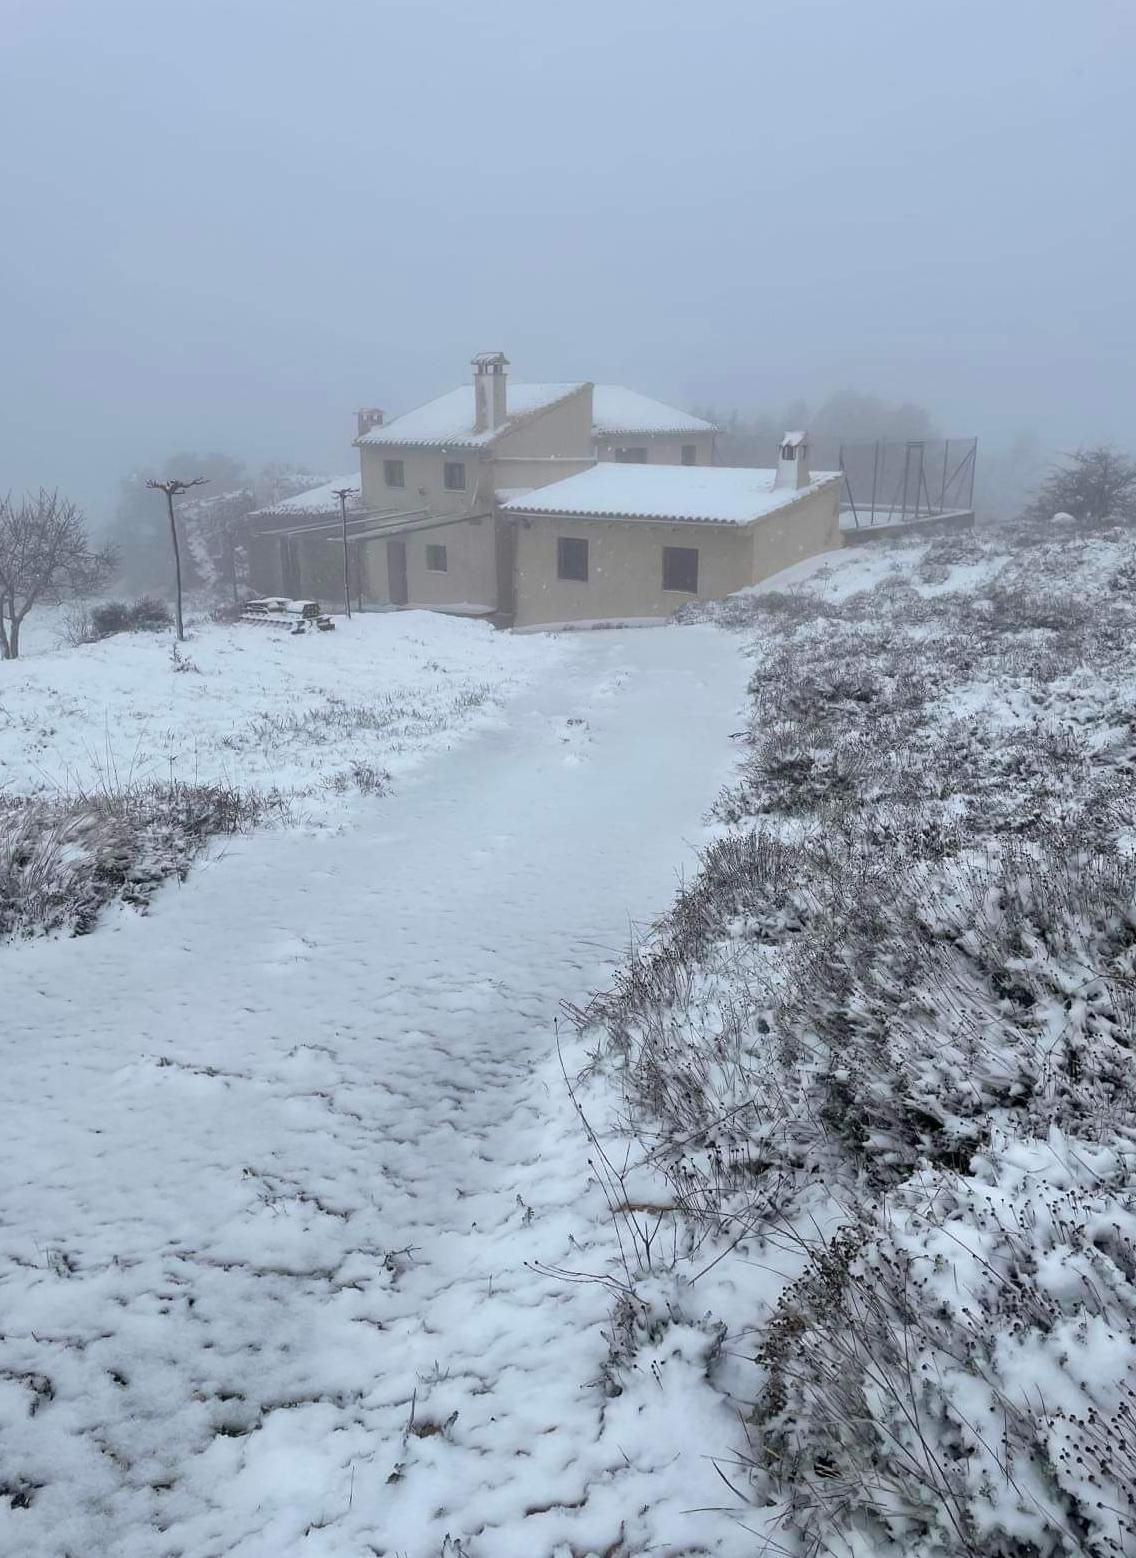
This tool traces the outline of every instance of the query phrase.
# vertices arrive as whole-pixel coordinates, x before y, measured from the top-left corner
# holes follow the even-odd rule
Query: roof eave
[[[651,513],[629,513],[625,511],[607,510],[602,511],[588,510],[541,509],[533,510],[507,505],[506,512],[512,516],[537,519],[548,518],[591,520],[609,520],[669,524],[717,525],[729,528],[738,528],[754,523],[761,515],[739,520],[704,516]]]
[[[712,425],[697,427],[684,426],[662,427],[655,426],[650,428],[638,427],[613,427],[593,424],[593,434],[598,439],[605,440],[628,437],[654,438],[703,435],[716,433],[718,429]]]

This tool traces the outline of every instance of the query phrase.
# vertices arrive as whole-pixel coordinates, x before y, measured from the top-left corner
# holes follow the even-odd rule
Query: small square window
[[[681,464],[685,466],[695,466],[697,463],[697,446],[692,444],[686,444],[681,446]]]
[[[583,539],[560,537],[557,544],[558,554],[558,579],[588,582],[588,541]]]
[[[389,487],[402,489],[405,485],[404,461],[400,459],[388,459],[383,461],[385,484]]]
[[[442,573],[447,572],[447,547],[443,544],[427,544],[426,549],[426,567],[427,571]]]
[[[664,591],[680,591],[690,593],[698,593],[698,550],[693,548],[671,547],[663,547],[662,583]]]
[[[619,463],[647,463],[647,447],[627,447],[615,449],[615,461]]]
[[[464,490],[466,483],[464,462],[455,462],[447,461],[444,465],[444,485],[446,490]]]

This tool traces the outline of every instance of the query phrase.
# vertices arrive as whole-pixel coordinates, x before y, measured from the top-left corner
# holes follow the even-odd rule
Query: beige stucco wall
[[[503,488],[534,488],[559,480],[591,466],[591,384],[501,436],[492,446],[472,449],[360,444],[362,494],[365,506],[376,514],[425,509],[434,518],[446,518],[477,510],[491,517],[405,534],[409,605],[476,606],[488,611],[497,607],[497,565],[492,512],[494,491]],[[384,539],[364,544],[371,598],[377,603],[390,602],[386,545]],[[467,469],[465,491],[455,492],[444,487],[444,466],[448,460],[461,460]],[[436,544],[447,547],[447,572],[437,573],[426,569],[426,546]],[[401,489],[385,485],[384,460],[403,460],[405,484]]]
[[[764,579],[799,560],[839,546],[839,481],[749,525],[673,524],[633,520],[582,520],[569,517],[535,516],[516,525],[516,627],[593,620],[656,618],[668,616],[690,599],[717,599]],[[665,546],[693,547],[699,551],[698,595],[662,589],[662,553]],[[557,579],[557,539],[563,535],[589,541],[589,580],[585,582]]]
[[[552,456],[591,460],[592,386],[584,383],[577,391],[546,410],[523,421],[515,428],[503,433],[493,444],[493,453],[501,463],[507,465],[513,459]]]
[[[534,517],[528,524],[518,523],[516,541],[516,627],[597,619],[664,618],[693,598],[719,598],[753,582],[753,539],[750,527],[702,524],[672,524],[630,520],[578,520],[567,517]],[[666,546],[697,548],[699,554],[698,595],[662,589],[662,554]],[[589,541],[589,578],[585,583],[557,578],[557,540],[564,535]]]
[[[835,480],[798,501],[756,522],[753,528],[753,579],[756,583],[807,557],[838,548],[842,545],[839,521],[840,480]]]
[[[614,461],[617,448],[628,447],[646,447],[648,464],[682,464],[682,447],[688,443],[697,446],[697,465],[708,465],[712,463],[714,435],[712,431],[680,435],[649,437],[629,434],[617,439],[607,439],[596,441],[596,456],[598,461]]]

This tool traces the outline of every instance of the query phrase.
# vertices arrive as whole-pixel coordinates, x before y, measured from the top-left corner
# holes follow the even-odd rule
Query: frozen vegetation
[[[183,879],[191,861],[211,839],[267,824],[318,825],[335,821],[338,798],[348,793],[376,794],[463,732],[494,723],[504,700],[557,658],[557,645],[547,638],[507,640],[484,624],[426,613],[357,616],[331,632],[295,637],[276,627],[199,621],[186,645],[176,645],[170,633],[124,632],[92,644],[59,645],[44,624],[27,658],[0,665],[0,935],[63,928],[86,932],[106,905],[119,899],[143,908],[157,885],[171,876]]]
[[[609,1388],[650,1398],[650,1380],[685,1362],[689,1400],[728,1407],[734,1427],[703,1448],[720,1471],[720,1519],[736,1518],[744,1540],[707,1514],[700,1550],[878,1558],[1108,1558],[1136,1552],[1136,1218],[1136,862],[1133,858],[1136,540],[1131,530],[1087,532],[1053,524],[945,538],[846,558],[794,587],[759,591],[703,611],[740,635],[753,665],[747,758],[716,808],[721,827],[695,878],[613,988],[580,1017],[596,1059],[576,1091],[590,1122],[627,1263],[614,1277]]]

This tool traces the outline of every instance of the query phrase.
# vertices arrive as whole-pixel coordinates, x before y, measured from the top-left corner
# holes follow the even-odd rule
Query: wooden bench
[[[318,600],[294,600],[282,597],[265,597],[245,602],[239,620],[243,622],[257,623],[284,628],[293,633],[302,633],[308,630],[328,631],[333,630],[335,625],[330,616],[321,612]]]

